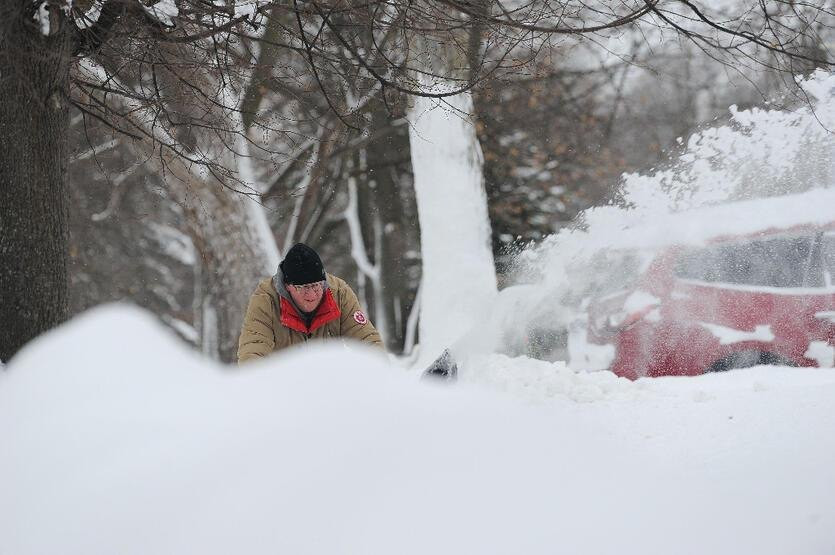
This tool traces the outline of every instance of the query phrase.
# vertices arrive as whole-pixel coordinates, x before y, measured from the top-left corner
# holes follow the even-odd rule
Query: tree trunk
[[[7,0],[0,0],[0,18],[3,26],[0,43],[0,360],[7,361],[28,341],[65,319],[68,303],[67,252],[68,237],[67,192],[64,182],[67,166],[68,109],[64,100],[68,88],[70,36],[60,13],[54,16],[53,33],[46,37],[23,9],[24,3]]]
[[[408,139],[405,133],[396,132],[368,144],[367,161],[370,178],[375,182],[374,196],[376,205],[374,217],[379,218],[382,231],[378,247],[380,272],[379,285],[382,289],[383,306],[378,308],[384,318],[378,318],[388,352],[403,352],[405,333],[405,318],[403,314],[407,293],[406,259],[405,255],[408,243],[405,227],[404,213],[399,180],[396,174],[398,170],[395,162],[408,147]],[[381,129],[391,124],[391,118],[382,102],[377,102],[372,113],[372,129]]]
[[[201,341],[204,354],[225,362],[234,362],[237,358],[238,339],[249,298],[259,280],[270,275],[264,272],[264,255],[259,242],[247,222],[248,210],[246,203],[250,201],[238,193],[214,184],[199,184],[182,197],[188,228],[200,256],[202,287],[204,298],[200,314],[194,316],[201,319]]]
[[[410,145],[421,234],[422,276],[421,310],[420,315],[421,365],[428,363],[471,331],[482,327],[497,292],[494,262],[490,245],[491,232],[483,183],[481,150],[471,120],[458,115],[472,113],[472,104],[468,92],[445,99],[448,108],[436,100],[417,97],[410,113]]]

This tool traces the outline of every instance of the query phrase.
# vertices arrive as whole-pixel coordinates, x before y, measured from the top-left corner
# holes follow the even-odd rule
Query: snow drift
[[[575,373],[559,364],[534,370],[528,389],[539,395],[518,397],[467,387],[444,388],[420,382],[367,351],[335,345],[286,353],[244,368],[224,368],[197,357],[146,314],[130,307],[106,307],[92,312],[28,345],[0,376],[0,553],[130,554],[163,553],[820,553],[835,550],[835,436],[821,431],[835,429],[835,373],[813,370],[761,368],[691,379],[625,380]],[[501,378],[545,362],[484,356],[480,365],[503,389],[524,394],[521,382]]]

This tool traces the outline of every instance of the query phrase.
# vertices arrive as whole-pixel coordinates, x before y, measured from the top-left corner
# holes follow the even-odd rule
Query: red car
[[[829,367],[835,366],[835,226],[800,226],[785,230],[760,232],[754,235],[717,238],[700,247],[674,246],[661,250],[628,290],[592,301],[588,308],[587,341],[592,344],[614,346],[613,373],[631,379],[646,376],[695,375],[763,364]]]

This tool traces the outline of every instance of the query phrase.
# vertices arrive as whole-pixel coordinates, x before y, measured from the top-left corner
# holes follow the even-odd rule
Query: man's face
[[[313,312],[319,305],[322,299],[324,292],[324,281],[301,285],[295,285],[287,284],[287,289],[293,300],[300,310],[307,312]]]

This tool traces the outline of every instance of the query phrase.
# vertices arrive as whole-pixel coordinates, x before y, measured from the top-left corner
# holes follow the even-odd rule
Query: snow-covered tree
[[[68,215],[70,208],[66,183],[70,104],[88,121],[97,120],[143,144],[138,150],[155,159],[165,176],[188,183],[193,176],[205,184],[259,196],[263,192],[249,180],[236,159],[244,152],[269,164],[287,152],[272,148],[272,139],[289,131],[281,117],[258,117],[260,91],[246,87],[262,48],[275,48],[295,61],[269,73],[273,88],[301,86],[298,94],[309,95],[308,76],[323,93],[328,110],[348,129],[363,129],[364,99],[378,95],[385,103],[392,93],[446,97],[471,88],[490,77],[517,70],[531,60],[516,57],[516,46],[523,42],[544,47],[566,35],[607,41],[618,28],[667,29],[727,59],[758,63],[780,63],[790,71],[795,63],[818,65],[831,64],[825,36],[832,17],[831,1],[813,5],[779,2],[713,7],[682,0],[624,2],[619,4],[537,0],[509,8],[499,0],[458,0],[349,3],[312,0],[288,3],[269,0],[204,2],[196,0],[84,0],[72,3],[61,0],[1,0],[0,5],[0,235],[0,359],[7,360],[29,339],[60,322],[67,313]],[[460,67],[449,73],[443,64],[426,63],[432,50],[419,48],[428,41],[459,49]],[[334,103],[326,82],[347,84],[343,97],[354,101],[341,105]],[[441,95],[425,91],[426,79],[455,85]],[[500,44],[500,56],[487,55],[487,45]],[[264,225],[257,225],[250,233],[263,237]],[[304,63],[303,75],[294,72],[300,61]]]

